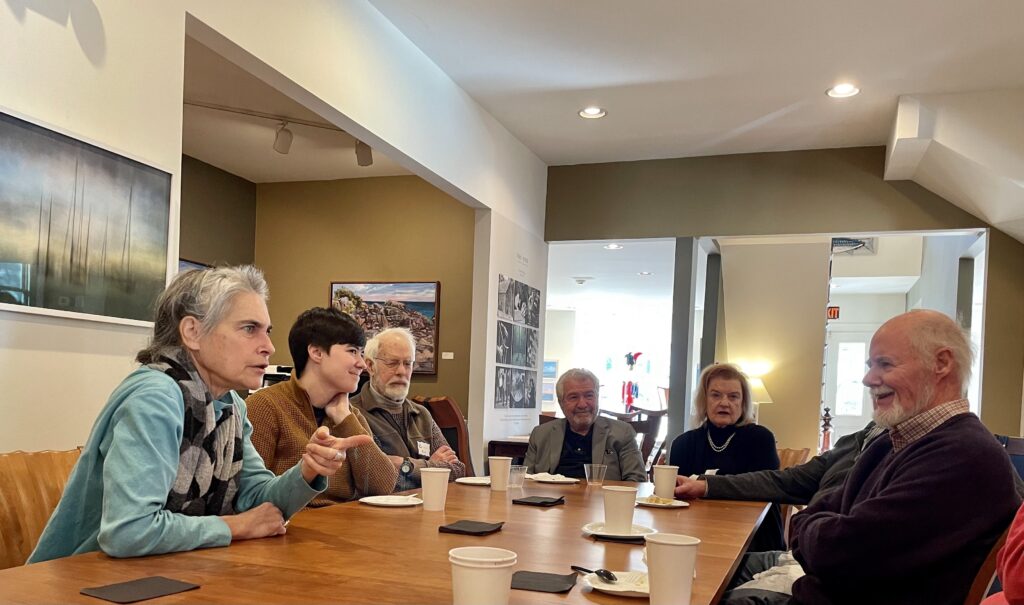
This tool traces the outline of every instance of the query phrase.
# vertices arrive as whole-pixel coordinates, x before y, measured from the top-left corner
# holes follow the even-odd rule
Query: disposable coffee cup
[[[646,536],[646,554],[648,569],[648,577],[651,605],[690,605],[692,586],[698,547],[701,541],[695,537],[678,534],[657,533]]]
[[[506,491],[508,487],[509,477],[512,458],[500,456],[489,456],[490,480],[491,478],[490,487],[492,491]]]
[[[637,491],[637,487],[613,486],[603,486],[605,521],[605,532],[612,534],[630,535],[632,531],[632,523]]]
[[[517,553],[508,550],[489,547],[462,547],[449,550],[452,574],[453,605],[508,605],[509,601],[513,569],[517,561]]]
[[[599,464],[584,464],[585,477],[589,485],[602,485],[607,471],[607,465]]]
[[[657,497],[662,498],[673,499],[676,482],[676,478],[678,474],[678,466],[666,465],[654,465],[654,481],[655,487],[654,492]]]
[[[423,509],[426,511],[443,511],[445,507],[446,497],[448,486],[448,481],[451,471],[447,468],[433,468],[425,467],[420,470],[423,502]]]

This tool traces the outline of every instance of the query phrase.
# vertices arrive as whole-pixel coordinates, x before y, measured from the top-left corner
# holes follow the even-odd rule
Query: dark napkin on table
[[[591,534],[595,540],[621,543],[636,544],[645,544],[645,538],[642,536],[629,537],[625,536],[620,537],[618,536],[608,536]]]
[[[183,582],[160,576],[152,576],[124,582],[102,586],[85,588],[80,591],[81,594],[117,603],[132,603],[178,593],[199,588],[199,585]]]
[[[543,496],[530,496],[512,500],[513,504],[517,504],[548,507],[566,503],[565,502],[564,496],[557,497]]]
[[[439,527],[439,532],[473,535],[488,535],[500,531],[505,522],[490,523],[468,520],[460,520],[453,523]]]
[[[552,593],[563,593],[571,591],[575,585],[578,577],[575,572],[565,575],[526,571],[518,571],[513,574],[511,588],[513,589]]]

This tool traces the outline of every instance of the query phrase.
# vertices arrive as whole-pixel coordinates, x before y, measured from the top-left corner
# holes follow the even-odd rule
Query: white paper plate
[[[563,484],[575,484],[580,482],[580,480],[576,478],[567,477],[560,475],[553,475],[546,473],[538,473],[536,474],[527,474],[526,478],[540,483]]]
[[[455,479],[456,483],[479,486],[488,486],[492,483],[489,476],[487,477],[463,477]]]
[[[617,538],[632,538],[645,536],[657,532],[652,528],[640,525],[634,524],[630,533],[613,533],[605,531],[605,522],[592,522],[582,527],[583,532],[592,535]]]
[[[666,504],[648,502],[643,498],[638,498],[636,501],[636,505],[641,506],[657,508],[680,508],[690,506],[689,502],[678,500],[674,500],[670,503]]]
[[[370,496],[361,498],[359,502],[373,506],[388,507],[407,507],[420,505],[424,502],[417,496],[382,495],[380,496]]]
[[[625,571],[613,571],[618,580],[614,583],[608,583],[602,580],[593,573],[584,575],[582,579],[584,585],[599,591],[626,597],[649,598],[649,587],[647,573],[640,571],[635,572]]]

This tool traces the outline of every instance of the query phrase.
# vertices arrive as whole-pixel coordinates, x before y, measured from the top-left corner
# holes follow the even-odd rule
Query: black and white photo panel
[[[510,323],[499,321],[497,322],[496,361],[497,364],[512,365],[513,333],[514,326]]]
[[[512,387],[512,368],[497,367],[496,371],[494,409],[505,409],[511,407],[512,395],[511,397]]]

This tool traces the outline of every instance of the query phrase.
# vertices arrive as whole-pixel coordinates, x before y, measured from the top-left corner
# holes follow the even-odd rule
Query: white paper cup
[[[510,470],[508,488],[522,488],[524,483],[527,467],[523,465],[511,465]]]
[[[690,605],[697,550],[701,540],[690,536],[677,534],[656,533],[646,536],[646,548],[651,605]]]
[[[511,580],[517,560],[517,553],[508,550],[488,547],[461,547],[449,550],[452,574],[453,605],[505,605],[509,604]]]
[[[613,486],[603,486],[605,521],[605,531],[609,533],[626,535],[632,533],[632,523],[637,491],[637,487]]]
[[[506,491],[508,487],[509,477],[512,457],[490,456],[489,459],[490,479],[491,479],[490,487],[492,491]]]
[[[594,485],[598,486],[602,485],[607,471],[607,465],[599,464],[584,464],[585,475],[588,485]]]
[[[423,502],[423,509],[426,511],[443,511],[445,507],[446,497],[448,486],[448,481],[451,470],[447,468],[431,468],[425,467],[420,470]]]
[[[664,498],[673,499],[676,482],[676,478],[678,474],[678,466],[662,465],[654,465],[654,484],[655,486],[654,493],[657,497]]]

